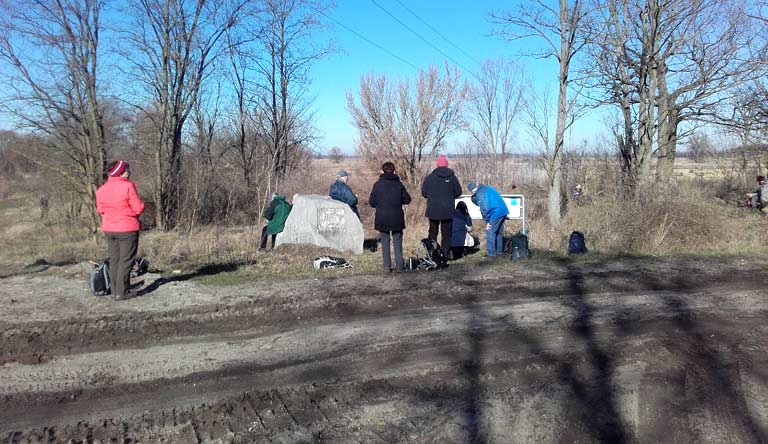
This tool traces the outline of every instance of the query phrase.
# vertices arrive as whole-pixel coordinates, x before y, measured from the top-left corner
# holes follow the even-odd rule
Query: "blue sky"
[[[354,153],[356,133],[346,109],[346,91],[357,94],[360,78],[367,73],[385,74],[392,80],[415,78],[418,69],[425,69],[432,65],[442,67],[446,62],[460,69],[466,79],[473,80],[470,71],[478,72],[478,63],[488,59],[509,58],[523,66],[525,74],[537,91],[548,89],[555,100],[557,65],[554,59],[543,60],[520,56],[541,45],[535,38],[511,43],[493,35],[494,26],[490,18],[491,11],[515,11],[520,1],[500,0],[337,0],[336,6],[327,13],[335,22],[321,17],[329,26],[316,38],[334,41],[337,51],[316,63],[310,73],[312,80],[310,96],[314,97],[315,124],[321,136],[317,149],[325,153],[331,146],[338,146],[346,153]],[[590,140],[604,130],[594,110],[589,117],[578,121],[569,135],[576,144],[586,138]],[[0,129],[13,127],[13,121],[0,113]],[[345,26],[387,50],[380,49],[348,30]],[[445,149],[451,153],[459,139],[454,137]],[[396,21],[401,21],[423,37],[427,43]],[[431,30],[430,26],[449,39],[450,43]],[[520,138],[525,139],[524,130],[518,130]],[[395,17],[389,16],[381,6]],[[386,52],[396,53],[398,58]]]
[[[516,2],[497,0],[462,1],[458,0],[345,0],[339,0],[335,8],[328,12],[329,16],[419,68],[425,68],[431,65],[441,66],[446,62],[454,64],[451,60],[415,35],[376,5],[377,3],[468,70],[478,71],[477,61],[507,57],[524,65],[526,74],[536,88],[550,87],[556,92],[557,65],[555,60],[541,60],[519,56],[539,43],[535,40],[509,42],[491,34],[495,30],[490,18],[491,11],[514,10]],[[361,76],[371,72],[386,74],[389,78],[398,79],[415,76],[417,72],[415,68],[369,43],[341,26],[331,22],[331,28],[323,35],[334,39],[339,51],[316,64],[312,70],[317,126],[323,136],[319,146],[321,150],[337,145],[346,153],[353,153],[356,133],[346,109],[346,91],[351,90],[356,96]],[[418,19],[421,18],[471,57],[464,54],[431,30]],[[464,72],[464,77],[471,80],[471,73]],[[419,18],[414,16],[408,9],[414,12]]]

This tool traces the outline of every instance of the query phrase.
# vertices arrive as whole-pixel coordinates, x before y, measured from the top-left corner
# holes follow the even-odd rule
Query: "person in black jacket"
[[[444,155],[440,155],[437,160],[437,167],[426,178],[423,183],[421,192],[423,197],[427,198],[427,206],[425,215],[429,220],[429,232],[428,237],[437,242],[438,226],[442,234],[441,248],[446,258],[451,246],[452,228],[455,200],[462,194],[462,188],[453,171],[448,166],[448,160]]]
[[[394,174],[395,168],[393,162],[387,162],[382,165],[383,172],[373,187],[369,199],[369,203],[375,210],[374,228],[380,232],[381,246],[384,270],[387,272],[391,271],[390,238],[392,239],[394,246],[395,264],[398,271],[404,270],[404,263],[402,251],[402,238],[405,225],[403,205],[408,205],[411,201],[411,197],[402,183],[398,175]]]

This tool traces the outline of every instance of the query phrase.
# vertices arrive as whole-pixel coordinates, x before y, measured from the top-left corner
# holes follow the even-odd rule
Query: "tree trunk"
[[[560,35],[560,53],[559,58],[560,64],[558,80],[559,84],[557,111],[557,120],[555,136],[555,145],[552,154],[548,194],[548,218],[551,226],[558,226],[561,219],[561,190],[563,153],[567,114],[567,91],[571,48],[568,41],[568,33],[564,31],[568,27],[569,21],[568,4],[567,0],[560,0],[560,19],[562,31]]]
[[[658,104],[659,110],[658,121],[658,137],[657,141],[658,145],[656,179],[659,183],[671,183],[674,173],[674,164],[676,153],[677,133],[677,129],[679,122],[679,111],[675,105],[674,100],[667,89],[666,80],[666,67],[664,63],[660,63],[658,71]]]

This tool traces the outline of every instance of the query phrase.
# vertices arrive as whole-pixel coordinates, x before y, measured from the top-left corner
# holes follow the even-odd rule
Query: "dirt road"
[[[444,272],[319,279],[266,286],[212,287],[198,285],[189,274],[166,280],[152,274],[144,278],[148,293],[132,300],[116,302],[87,295],[73,270],[49,270],[0,278],[0,442],[19,443],[158,443],[768,443],[768,262],[764,259],[590,259],[583,260],[543,259],[526,262],[453,266]]]

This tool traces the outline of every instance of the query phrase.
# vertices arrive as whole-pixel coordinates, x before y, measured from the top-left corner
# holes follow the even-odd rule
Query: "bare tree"
[[[253,59],[259,75],[259,90],[254,96],[257,132],[265,136],[275,179],[282,180],[301,151],[316,140],[309,110],[312,101],[306,96],[309,82],[308,74],[311,65],[330,52],[330,46],[317,39],[316,31],[323,26],[317,17],[329,7],[321,0],[264,0],[259,16],[261,28],[256,39],[260,46]]]
[[[523,79],[522,70],[515,66],[508,60],[489,60],[484,62],[475,84],[471,86],[467,107],[469,124],[468,130],[473,140],[480,149],[493,156],[500,155],[500,171],[505,171],[506,158],[509,152],[514,123],[522,107],[526,86]]]
[[[595,12],[587,23],[592,37],[591,44],[588,48],[592,69],[590,80],[594,90],[603,91],[605,95],[598,100],[598,105],[609,104],[618,108],[620,116],[619,122],[610,123],[622,160],[621,164],[627,191],[632,195],[638,184],[650,180],[654,146],[656,71],[652,69],[656,43],[654,37],[658,31],[658,18],[647,10],[634,8],[635,3],[623,0],[606,0],[602,3],[594,3],[591,8]]]
[[[606,92],[606,100],[620,107],[624,121],[624,130],[619,142],[632,183],[651,182],[651,160],[655,148],[658,160],[655,180],[663,182],[671,181],[678,138],[691,134],[691,125],[681,132],[682,123],[718,120],[718,109],[744,83],[757,78],[766,70],[757,54],[764,53],[765,49],[758,23],[747,14],[750,9],[749,1],[727,2],[716,0],[702,0],[686,3],[669,0],[601,0],[594,3],[591,9],[598,12],[592,25],[594,47],[591,52],[597,71],[594,77]]]
[[[681,122],[701,120],[715,115],[718,106],[741,85],[765,74],[765,69],[755,57],[755,42],[760,42],[760,38],[755,38],[766,31],[765,26],[757,27],[745,11],[749,10],[748,1],[735,1],[701,0],[687,4],[671,1],[664,2],[651,2],[659,9],[653,12],[661,18],[658,48],[655,67],[657,79],[658,135],[658,152],[657,179],[664,182],[671,181]]]
[[[252,121],[254,114],[252,110],[252,100],[251,96],[254,82],[252,78],[253,70],[249,68],[252,57],[252,49],[248,44],[248,34],[258,33],[249,25],[243,31],[235,28],[228,30],[226,34],[227,42],[228,67],[226,74],[234,94],[235,112],[230,125],[232,132],[232,146],[236,160],[235,164],[240,168],[243,182],[246,188],[251,187],[259,155],[263,154],[259,142],[264,141],[253,132],[262,125],[255,125]]]
[[[347,106],[358,132],[358,151],[376,170],[382,160],[390,160],[394,163],[404,180],[416,185],[420,177],[424,159],[433,156],[444,148],[447,137],[461,126],[461,110],[467,94],[467,84],[461,80],[458,71],[447,66],[442,74],[435,66],[419,72],[415,81],[406,80],[392,85],[384,75],[377,76],[373,75],[364,76],[361,80],[358,104],[351,92],[347,92]]]
[[[556,126],[553,143],[553,149],[546,152],[552,158],[545,161],[553,166],[549,171],[548,196],[548,220],[553,225],[559,224],[561,217],[561,185],[563,174],[564,133],[574,120],[573,106],[576,104],[567,97],[570,84],[571,65],[576,55],[586,44],[586,40],[581,33],[584,20],[588,13],[581,0],[559,0],[557,10],[546,0],[533,0],[530,7],[522,6],[518,12],[506,12],[493,15],[494,20],[501,28],[499,35],[509,39],[519,39],[535,37],[544,43],[544,49],[534,54],[541,58],[554,58],[559,62]]]
[[[151,122],[156,136],[144,149],[151,152],[154,164],[153,191],[156,210],[155,216],[157,228],[166,230],[174,228],[178,214],[184,131],[186,122],[198,99],[203,82],[219,52],[223,34],[236,24],[243,5],[242,0],[133,0],[132,5],[136,23],[126,34],[133,50],[127,55],[134,68],[133,73],[148,91],[147,101],[135,104]]]
[[[57,163],[41,161],[49,168],[61,173],[89,210],[88,226],[93,235],[97,232],[100,220],[94,208],[95,191],[101,183],[107,160],[103,112],[99,103],[100,91],[97,81],[99,70],[99,44],[101,0],[15,0],[1,2],[2,17],[0,21],[0,62],[9,68],[0,72],[8,73],[3,83],[9,95],[7,101],[3,101],[5,110],[15,117],[20,126],[44,136],[44,142],[52,152],[51,158]]]
[[[697,162],[700,162],[712,157],[715,153],[715,150],[710,138],[706,133],[700,132],[693,132],[688,140],[688,152],[692,159]]]
[[[340,163],[343,157],[343,154],[341,150],[338,146],[332,146],[328,153],[329,158],[336,164]]]

